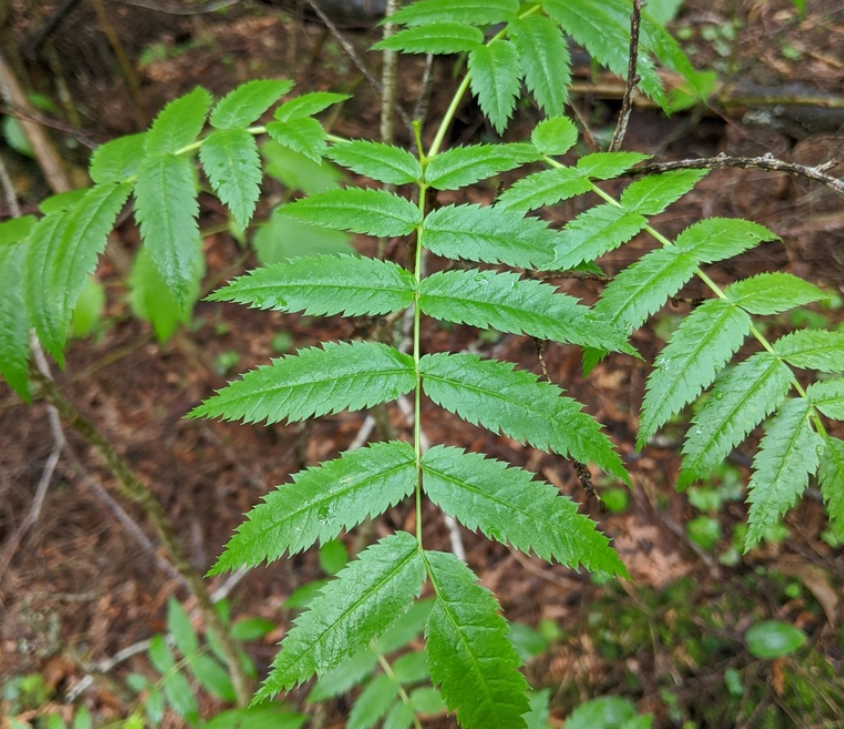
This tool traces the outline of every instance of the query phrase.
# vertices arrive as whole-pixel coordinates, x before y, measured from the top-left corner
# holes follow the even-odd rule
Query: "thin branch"
[[[608,151],[618,151],[621,147],[627,128],[632,108],[632,97],[639,79],[637,71],[641,14],[642,9],[646,0],[634,0],[631,16],[631,31],[629,48],[627,81],[621,109],[615,130]]]
[[[393,49],[388,49],[383,52],[382,59],[382,101],[380,125],[380,133],[381,141],[385,144],[391,144],[394,138],[393,109],[396,103],[398,52]],[[386,0],[385,15],[388,20],[385,24],[383,30],[383,38],[386,40],[394,34],[395,25],[389,20],[396,11],[400,5],[400,0]]]

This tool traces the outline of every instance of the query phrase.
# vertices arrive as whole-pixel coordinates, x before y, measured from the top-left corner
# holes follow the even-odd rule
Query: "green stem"
[[[416,511],[416,535],[420,550],[422,549],[422,468],[421,464],[422,452],[421,407],[421,391],[422,379],[420,370],[421,350],[421,310],[418,299],[418,293],[422,278],[423,248],[423,229],[421,225],[417,230],[414,270],[417,291],[414,298],[413,350],[414,366],[416,377],[414,393],[414,446],[416,462],[417,480],[415,489]],[[420,182],[419,189],[418,207],[424,217],[428,186]],[[425,161],[420,147],[420,156],[423,166]]]

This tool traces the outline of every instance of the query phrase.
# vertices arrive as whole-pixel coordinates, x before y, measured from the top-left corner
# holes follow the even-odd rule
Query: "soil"
[[[241,306],[199,303],[191,325],[164,346],[128,310],[118,261],[138,245],[131,221],[122,223],[97,275],[109,293],[104,325],[94,338],[72,344],[65,370],[53,369],[62,392],[102,431],[159,499],[196,568],[206,572],[245,513],[269,490],[302,468],[339,454],[357,438],[364,415],[342,414],[303,425],[259,427],[184,419],[184,414],[232,377],[274,357],[273,336],[287,331],[294,348],[355,335],[349,322],[251,311]],[[116,495],[112,475],[83,439],[71,431],[38,518],[16,550],[11,539],[27,515],[53,441],[44,403],[25,406],[0,382],[0,623],[0,677],[40,672],[56,692],[50,708],[67,712],[61,701],[96,663],[164,629],[165,601],[175,595],[190,610],[195,604],[168,565],[143,513]],[[7,21],[21,53],[8,52],[33,89],[54,100],[54,115],[75,132],[53,136],[70,165],[85,164],[88,144],[139,130],[165,102],[201,84],[218,96],[250,77],[295,77],[299,88],[354,92],[333,123],[333,132],[368,139],[378,127],[378,96],[319,23],[273,4],[238,3],[224,12],[177,16],[129,4],[106,2],[107,16],[136,74],[144,104],[137,105],[91,3],[78,3],[40,44],[34,42],[62,3],[12,0]],[[692,284],[632,341],[645,360],[610,356],[584,380],[576,347],[547,346],[543,355],[549,374],[601,422],[627,462],[634,484],[626,510],[606,513],[583,492],[571,463],[465,425],[427,405],[421,417],[429,439],[474,448],[531,469],[575,499],[613,540],[633,578],[618,598],[636,601],[639,590],[664,591],[683,577],[695,581],[690,604],[704,615],[721,586],[765,569],[794,577],[808,591],[802,626],[829,664],[842,671],[841,607],[844,555],[819,539],[826,522],[814,487],[787,518],[789,537],[760,547],[727,566],[688,538],[685,524],[699,513],[675,487],[683,425],[671,425],[639,454],[633,444],[648,369],[664,343],[665,329],[700,293]],[[788,109],[742,102],[742,88],[786,89],[785,94],[844,98],[844,9],[811,0],[801,21],[789,1],[693,1],[676,20],[697,67],[715,67],[734,101],[670,118],[648,108],[634,111],[624,148],[650,153],[658,161],[719,154],[773,156],[813,165],[841,156],[844,143],[844,108],[804,103],[804,110],[826,110],[822,132]],[[590,604],[606,593],[589,576],[529,558],[463,530],[468,562],[498,597],[508,618],[535,626],[542,620],[554,620],[570,638],[528,668],[533,685],[554,687],[556,726],[571,710],[563,696],[589,697],[616,692],[625,670],[641,673],[643,689],[632,694],[642,709],[656,712],[657,726],[676,725],[659,693],[660,675],[676,675],[665,654],[648,666],[620,666],[598,651],[590,635]],[[713,269],[713,279],[725,282],[766,270],[790,271],[844,295],[844,206],[840,197],[816,184],[762,171],[716,170],[654,224],[670,237],[701,216],[745,217],[765,225],[783,238]],[[281,606],[294,590],[323,576],[316,554],[309,552],[248,573],[229,593],[233,616],[264,616],[280,628],[248,651],[264,669],[294,614]],[[534,343],[511,335],[492,340],[467,327],[426,332],[432,350],[484,350],[540,374]],[[81,697],[102,722],[127,714],[127,694],[121,687],[127,671],[149,671],[143,656],[135,656],[96,681]],[[228,233],[212,233],[205,239],[208,287],[256,264]],[[48,192],[31,162],[0,145],[27,208]],[[613,129],[618,101],[581,93],[572,102],[594,133]],[[472,103],[465,103],[452,140],[454,144],[493,138]],[[422,60],[401,59],[399,104],[412,109],[422,86]],[[438,64],[428,119],[437,122],[453,88],[451,61]],[[695,665],[677,686],[683,702],[719,677],[719,666]],[[655,244],[643,236],[601,262],[610,276]],[[762,579],[753,598],[776,618],[800,620],[795,603],[773,602]],[[426,545],[449,550],[448,531],[432,508],[426,519]],[[378,30],[346,27],[343,32],[373,68],[379,56],[365,52]],[[412,506],[402,503],[372,526],[376,537],[408,522]],[[601,291],[599,282],[571,280],[562,289],[591,303]],[[740,502],[717,512],[725,536],[745,517]],[[209,229],[224,223],[218,204],[203,196],[202,226]],[[595,201],[581,199],[557,206],[550,214],[562,223]],[[746,445],[730,458],[746,482],[753,451]],[[322,718],[325,726],[342,726],[348,707],[337,701]],[[386,416],[400,437],[410,432],[401,410],[390,405]],[[479,184],[459,199],[489,202],[495,189]],[[527,112],[506,137],[522,139],[537,119]],[[818,311],[832,328],[844,326],[844,309]],[[127,520],[154,541],[142,547],[126,526]],[[220,374],[221,355],[238,354],[235,368]],[[788,330],[788,320],[771,319],[770,333]],[[598,490],[619,486],[595,473]],[[406,129],[397,125],[397,143],[411,143]],[[282,191],[268,183],[266,199],[278,199]],[[208,581],[215,590],[226,578]]]

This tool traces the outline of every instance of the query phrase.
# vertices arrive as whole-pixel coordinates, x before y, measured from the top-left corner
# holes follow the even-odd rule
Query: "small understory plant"
[[[625,463],[599,425],[558,384],[502,360],[463,352],[435,351],[427,336],[435,322],[489,329],[582,348],[587,372],[609,353],[638,356],[627,339],[694,277],[703,283],[710,295],[685,317],[654,364],[642,409],[638,448],[684,407],[704,397],[685,438],[681,488],[704,476],[767,420],[749,486],[748,550],[790,508],[812,478],[817,478],[837,534],[844,530],[844,442],[829,432],[844,415],[844,334],[800,329],[771,342],[762,335],[756,319],[822,300],[824,291],[787,273],[764,273],[720,288],[704,268],[777,237],[755,222],[717,218],[698,220],[670,241],[650,221],[691,190],[707,172],[690,168],[640,178],[613,197],[601,183],[628,174],[648,156],[633,152],[593,152],[564,165],[579,138],[577,126],[565,116],[569,35],[609,69],[624,76],[632,54],[639,90],[667,105],[654,59],[686,75],[692,93],[701,82],[670,35],[646,12],[641,13],[639,57],[629,51],[630,3],[621,0],[452,2],[421,0],[393,16],[400,29],[377,47],[409,53],[466,54],[466,70],[444,117],[432,133],[414,124],[416,150],[329,135],[315,116],[347,97],[327,92],[303,94],[276,105],[294,86],[278,79],[247,82],[217,102],[201,87],[167,105],[147,132],[106,143],[92,158],[93,187],[44,201],[40,220],[31,215],[0,226],[0,372],[22,396],[29,397],[29,327],[60,363],[74,307],[118,214],[131,196],[148,257],[180,307],[194,297],[199,241],[195,153],[211,186],[242,230],[250,224],[263,174],[256,136],[261,134],[317,163],[326,158],[356,174],[402,191],[352,186],[310,194],[281,207],[274,215],[308,226],[396,240],[396,261],[348,254],[293,259],[260,267],[212,294],[211,300],[312,316],[343,316],[365,322],[357,331],[383,331],[377,320],[410,321],[408,352],[386,337],[327,342],[281,357],[233,382],[192,411],[191,415],[255,423],[296,422],[344,411],[361,411],[405,397],[413,404],[411,436],[368,445],[296,474],[253,509],[226,547],[211,573],[259,565],[328,541],[409,498],[414,511],[410,531],[399,530],[365,549],[325,586],[288,633],[256,700],[272,697],[319,675],[321,682],[356,656],[370,654],[425,596],[424,640],[427,670],[446,707],[463,727],[524,727],[531,708],[520,661],[496,599],[462,560],[423,541],[426,500],[467,528],[530,555],[614,576],[628,577],[624,565],[606,538],[572,500],[524,469],[443,442],[426,449],[420,414],[425,400],[471,424],[569,459],[586,487],[595,468],[629,485]],[[503,134],[521,93],[522,81],[546,116],[524,141],[442,148],[462,97],[471,89],[491,127]],[[645,231],[659,245],[610,281],[591,310],[554,284],[572,273],[601,274],[594,261]],[[530,164],[542,166],[502,191],[493,204],[443,204],[438,198]],[[559,230],[533,212],[589,192],[602,200]],[[390,726],[421,726],[410,694],[393,681],[396,720]],[[746,340],[756,341],[756,352],[734,362]],[[797,368],[830,375],[811,382]],[[273,106],[275,118],[264,126],[256,123]]]

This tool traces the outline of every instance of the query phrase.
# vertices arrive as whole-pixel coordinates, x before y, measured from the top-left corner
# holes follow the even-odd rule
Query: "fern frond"
[[[428,497],[444,511],[454,517],[470,530],[480,529],[485,535],[505,545],[509,543],[526,554],[532,550],[547,562],[553,559],[574,569],[580,565],[590,570],[627,576],[626,569],[606,537],[595,529],[595,524],[587,517],[577,513],[577,504],[559,493],[558,489],[546,483],[533,481],[533,474],[458,448],[437,446],[426,452],[422,459],[423,487]]]
[[[255,567],[264,561],[271,562],[279,559],[287,550],[291,555],[309,547],[318,540],[322,543],[359,524],[369,515],[377,516],[412,492],[416,483],[415,454],[412,447],[402,442],[394,441],[374,445],[344,454],[339,458],[295,474],[292,484],[284,484],[264,497],[264,502],[251,510],[210,572],[215,574],[241,567]]]
[[[837,373],[844,372],[844,332],[838,332],[814,330],[798,330],[782,337],[773,344],[774,351],[793,366],[828,373]]]
[[[482,110],[498,133],[503,133],[510,119],[520,87],[519,54],[511,42],[503,40],[495,40],[488,45],[480,46],[471,51],[468,58],[468,66],[470,74],[470,85],[473,93],[477,98]]]
[[[604,204],[589,209],[570,222],[562,232],[555,259],[549,267],[555,270],[565,270],[570,269],[585,261],[591,261],[629,241],[647,225],[647,219],[640,213],[609,204]]]
[[[426,649],[432,681],[439,686],[448,709],[456,711],[459,725],[472,729],[517,729],[526,725],[522,716],[530,708],[525,694],[527,683],[518,669],[520,659],[508,636],[507,623],[499,613],[499,606],[490,592],[476,583],[477,579],[470,569],[453,555],[439,552],[426,551],[424,557],[429,578],[437,598],[426,626]]]
[[[293,312],[302,311],[310,315],[383,315],[404,309],[413,302],[416,286],[414,277],[403,268],[391,262],[363,257],[342,255],[332,256],[304,257],[260,268],[236,279],[224,288],[207,297],[214,301],[230,301],[250,305],[256,308]]]
[[[741,345],[751,328],[752,322],[747,312],[719,298],[705,303],[685,318],[655,362],[655,367],[648,379],[637,440],[637,448],[642,449],[653,434],[684,406],[692,401],[714,381],[715,377]]]
[[[827,294],[814,285],[791,274],[780,272],[761,273],[761,274],[736,282],[726,288],[725,294],[728,299],[752,314],[765,315],[777,314],[800,306],[827,298]]]
[[[494,432],[501,432],[521,442],[527,442],[537,448],[571,456],[582,462],[593,461],[602,469],[629,483],[629,477],[619,457],[597,422],[581,411],[581,405],[570,398],[562,397],[560,388],[537,379],[532,373],[515,370],[513,364],[492,360],[481,360],[477,355],[440,353],[423,357],[418,366],[423,377],[423,390],[437,404],[473,424],[478,424]]]
[[[413,360],[407,355],[381,343],[327,343],[322,346],[300,350],[297,354],[275,360],[272,365],[265,365],[244,375],[241,380],[230,384],[190,413],[189,417],[217,417],[227,420],[278,422],[285,419],[292,422],[343,410],[359,410],[394,399],[409,392],[416,382]]]
[[[103,184],[111,182],[121,182],[136,174],[138,169],[146,156],[146,137],[145,133],[141,133],[118,138],[101,145],[93,152],[88,171],[91,178],[96,184]]]
[[[677,487],[684,488],[696,479],[706,475],[729,455],[731,451],[749,435],[751,431],[779,406],[788,392],[791,382],[791,371],[777,356],[768,352],[759,352],[736,366],[722,382],[717,383],[710,398],[693,419],[683,449],[684,457]]]
[[[529,162],[535,161],[540,157],[533,145],[522,143],[511,144],[485,144],[463,147],[456,147],[439,154],[431,160],[425,170],[425,181],[429,186],[439,190],[457,190],[506,171],[514,169]]]
[[[256,79],[242,84],[230,92],[218,102],[211,113],[209,121],[212,127],[219,129],[241,129],[253,123],[275,103],[293,88],[293,82],[286,80]]]
[[[567,42],[557,25],[545,17],[534,15],[511,22],[508,26],[508,33],[518,52],[527,87],[538,104],[548,116],[556,116],[562,114],[568,98],[568,88],[571,82],[571,61]],[[548,152],[548,154],[562,154],[565,152]]]
[[[484,39],[483,34],[478,28],[464,23],[449,21],[438,21],[401,30],[373,45],[373,50],[395,50],[413,54],[448,54],[469,52],[483,44]]]
[[[668,206],[693,189],[698,181],[708,174],[708,170],[675,170],[656,175],[652,175],[631,183],[622,193],[620,200],[621,204],[627,209],[648,216],[656,215],[665,210]]]
[[[820,466],[818,475],[821,489],[830,517],[830,524],[834,532],[840,540],[844,541],[844,441],[828,435],[824,437],[825,448],[820,460]]]
[[[204,141],[199,153],[201,163],[213,187],[220,199],[229,209],[239,227],[244,230],[248,226],[254,212],[256,203],[260,195],[260,183],[262,178],[261,163],[257,145],[253,136],[245,130],[236,128],[213,131]]]
[[[204,126],[208,111],[213,100],[209,92],[198,86],[191,92],[168,103],[155,119],[145,135],[145,147],[148,155],[160,155],[168,153],[176,153],[195,141]]]
[[[575,168],[562,167],[538,172],[521,179],[501,194],[495,208],[522,213],[538,209],[588,192],[591,188],[591,183],[588,178]]]
[[[281,651],[272,664],[270,674],[257,693],[255,700],[260,701],[303,682],[317,672],[321,674],[338,665],[343,659],[359,650],[381,633],[407,609],[421,589],[425,572],[422,555],[417,540],[406,532],[399,532],[381,540],[360,553],[359,558],[339,573],[310,604],[308,610],[295,620],[296,625],[281,642]]]
[[[811,403],[829,418],[844,421],[844,379],[834,379],[813,383],[806,391],[807,397]]]
[[[399,147],[368,141],[356,140],[335,145],[325,154],[331,160],[360,174],[381,182],[398,185],[416,182],[422,178],[422,169],[418,160],[412,155]]]
[[[809,418],[812,409],[810,404],[805,398],[795,398],[786,401],[772,421],[761,441],[759,449],[753,463],[754,472],[748,486],[749,494],[747,499],[750,506],[748,517],[749,527],[745,542],[745,551],[751,549],[792,505],[808,484],[809,476],[817,470],[819,457],[824,451],[823,439],[813,431]]]
[[[514,18],[519,9],[519,0],[463,0],[459,3],[455,3],[451,0],[422,0],[401,8],[390,18],[392,22],[408,25],[419,25],[445,21],[482,25],[505,22]]]

